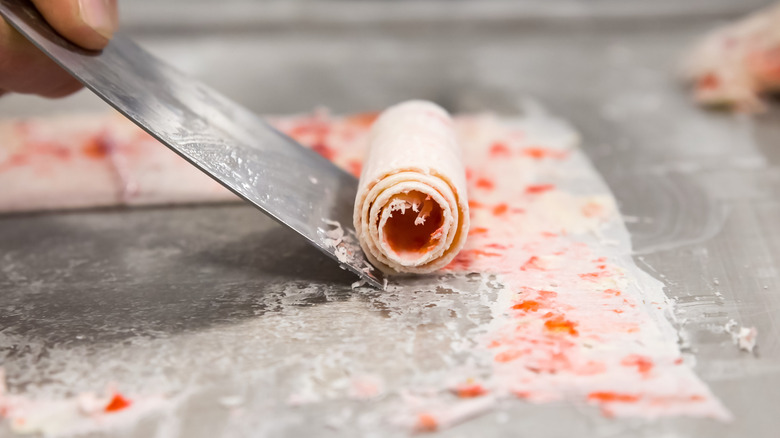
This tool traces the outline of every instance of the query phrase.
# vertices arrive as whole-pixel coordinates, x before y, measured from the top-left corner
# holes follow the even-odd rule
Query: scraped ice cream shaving
[[[725,324],[724,329],[731,337],[733,342],[742,350],[752,353],[756,345],[758,333],[757,329],[754,327],[741,327],[735,320],[731,319]]]
[[[21,434],[41,434],[45,436],[70,436],[85,435],[90,433],[122,430],[148,416],[162,412],[170,407],[170,400],[160,396],[127,397],[115,390],[110,389],[101,395],[93,393],[83,393],[67,398],[38,400],[22,395],[10,394],[6,388],[3,370],[0,367],[0,418],[6,419],[12,431]]]
[[[375,381],[343,375],[352,368],[338,356],[325,368],[337,371],[338,379],[329,379],[322,369],[301,373],[301,384],[294,386],[285,401],[294,406],[309,406],[342,396],[374,403],[393,403],[385,394],[405,396],[391,411],[398,414],[390,421],[413,430],[444,429],[507,403],[563,401],[596,408],[605,415],[647,418],[687,416],[727,419],[731,416],[682,358],[676,333],[666,318],[672,309],[659,284],[637,268],[631,257],[630,241],[612,196],[578,146],[578,135],[567,125],[537,109],[517,118],[500,118],[490,114],[457,116],[453,122],[465,155],[470,217],[469,240],[442,276],[398,281],[376,296],[365,297],[370,306],[387,306],[390,322],[408,325],[409,331],[398,334],[394,360],[403,363],[401,376],[378,375]],[[369,129],[375,115],[336,118],[321,114],[274,119],[274,125],[355,175],[360,175]],[[14,149],[1,157],[16,157],[14,166],[0,167],[0,182],[17,181],[43,169],[57,165],[47,191],[0,192],[0,206],[24,207],[50,205],[40,194],[63,196],[57,181],[67,182],[66,164],[44,149],[26,155]],[[454,333],[438,365],[419,366],[419,354],[426,354],[425,334],[446,335]],[[325,220],[319,231],[323,240],[337,249],[356,236],[337,222]],[[272,332],[284,323],[290,327],[274,333],[284,339],[299,334],[298,318],[249,319]],[[735,326],[736,339],[748,350],[755,344],[756,331]],[[458,281],[479,283],[480,297],[469,296],[456,289]],[[431,325],[426,312],[453,312],[453,316]],[[30,132],[47,130],[45,122],[25,127],[24,142],[32,142]],[[116,192],[89,192],[102,202],[116,202]],[[441,301],[420,304],[418,291],[444,297]],[[76,161],[70,172],[96,173],[81,166],[88,162]],[[423,197],[405,207],[423,213]],[[101,405],[88,398],[79,409],[87,411]],[[142,406],[138,396],[132,396],[128,413]],[[333,307],[309,307],[330,317]],[[108,182],[115,178],[109,169],[98,167]],[[342,262],[352,256],[345,247],[338,252]],[[474,326],[462,335],[455,322]],[[314,295],[318,288],[309,284],[301,290]],[[348,318],[365,316],[362,311],[339,315]],[[175,169],[160,161],[160,169]],[[418,214],[413,221],[428,222]],[[30,158],[26,165],[18,157]],[[288,370],[282,365],[273,372]],[[4,129],[21,129],[6,124]]]
[[[732,106],[739,110],[752,112],[762,110],[764,105],[760,98],[762,94],[780,91],[780,3],[753,14],[721,29],[715,30],[698,43],[687,57],[685,67],[685,76],[693,83],[694,97],[700,103],[705,105]]]
[[[103,115],[90,114],[43,118],[0,120],[0,187],[0,212],[76,208],[123,205],[149,205],[236,201],[237,197],[117,113]]]
[[[335,249],[334,253],[341,264],[349,264],[355,266],[363,266],[363,271],[370,273],[374,271],[374,267],[370,265],[359,250],[360,246],[352,230],[345,231],[340,222],[327,219],[323,219],[323,223],[332,228],[328,229],[320,228],[318,230],[322,237],[325,244]],[[353,288],[360,286],[353,284]]]
[[[489,412],[497,405],[497,400],[493,397],[483,397],[474,399],[461,401],[454,404],[446,405],[419,413],[410,429],[420,432],[433,432],[439,430],[447,429]]]
[[[747,351],[752,353],[756,345],[756,343],[758,332],[755,327],[741,327],[739,332],[737,336],[737,343],[740,349]]]

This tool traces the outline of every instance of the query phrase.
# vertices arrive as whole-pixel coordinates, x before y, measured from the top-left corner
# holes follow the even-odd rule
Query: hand
[[[52,98],[63,97],[80,89],[82,85],[4,21],[0,19],[0,94],[11,92],[39,95]],[[55,30],[74,43],[87,49],[99,50],[105,47],[118,27],[117,0],[32,0],[39,11]]]

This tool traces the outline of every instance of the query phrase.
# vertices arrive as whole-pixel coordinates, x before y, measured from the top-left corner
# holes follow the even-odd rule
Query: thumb
[[[117,0],[33,0],[34,4],[50,25],[64,37],[74,43],[86,49],[97,50],[104,48],[118,27],[118,13]]]

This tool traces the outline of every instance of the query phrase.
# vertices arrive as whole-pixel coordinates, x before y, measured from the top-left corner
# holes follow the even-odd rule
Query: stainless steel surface
[[[296,231],[314,246],[375,287],[382,288],[382,274],[367,262],[358,244],[352,223],[353,206],[357,190],[357,180],[322,157],[274,129],[256,115],[199,82],[173,68],[145,51],[123,35],[117,35],[101,53],[87,51],[68,42],[52,29],[28,0],[1,0],[0,14],[21,33],[101,98],[168,147],[223,185],[280,223]],[[333,227],[329,222],[339,222],[347,235],[335,245],[327,233]]]
[[[707,30],[744,11],[745,3],[723,1],[715,12],[703,6],[679,20],[627,13],[618,19],[581,20],[552,14],[531,20],[437,21],[427,26],[407,25],[401,20],[370,28],[347,18],[311,28],[304,15],[284,16],[270,29],[247,27],[236,33],[201,34],[195,29],[152,32],[140,25],[138,34],[154,52],[210,83],[258,113],[299,112],[326,103],[338,112],[376,109],[410,97],[435,99],[454,111],[481,110],[518,111],[518,100],[531,96],[570,121],[584,134],[583,146],[616,195],[623,213],[638,219],[629,223],[638,264],[666,284],[667,294],[677,300],[683,343],[696,359],[696,370],[736,416],[733,423],[681,418],[650,421],[605,419],[593,410],[564,405],[505,404],[493,413],[438,434],[442,436],[775,437],[780,426],[780,271],[780,108],[756,117],[707,112],[693,106],[676,76],[679,57],[690,42]],[[383,436],[392,432],[360,429],[359,419],[372,414],[369,403],[335,397],[327,403],[290,407],[283,398],[316,363],[324,370],[313,386],[338,381],[345,373],[376,372],[393,378],[439,367],[453,337],[489,315],[469,312],[481,297],[412,287],[399,296],[351,291],[348,276],[329,271],[314,251],[302,244],[285,244],[292,233],[240,206],[70,213],[0,218],[0,356],[12,390],[60,393],[99,389],[109,380],[133,387],[175,388],[199,385],[175,411],[180,436],[251,435],[286,436]],[[0,115],[99,107],[87,93],[59,103],[13,95],[0,101]],[[718,328],[730,319],[759,329],[757,355],[740,352]],[[246,416],[235,419],[214,400],[233,393],[244,396]],[[167,422],[156,417],[134,430],[135,436],[147,436]],[[667,8],[677,1],[644,2],[640,9]],[[477,293],[475,283],[462,288]]]

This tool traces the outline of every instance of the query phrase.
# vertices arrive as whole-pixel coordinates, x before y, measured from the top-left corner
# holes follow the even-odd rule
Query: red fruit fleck
[[[682,365],[684,363],[683,358],[676,358],[674,362],[675,365]]]
[[[612,311],[618,314],[621,314],[625,311],[617,309],[613,309]]]
[[[493,209],[493,215],[498,216],[502,215],[507,212],[508,208],[507,204],[503,203],[496,205]]]
[[[631,403],[639,401],[639,396],[631,394],[626,394],[611,392],[593,392],[588,395],[588,400],[602,402],[616,402]]]
[[[125,409],[131,405],[131,401],[125,398],[120,394],[116,392],[106,407],[104,408],[105,412],[114,412]]]
[[[547,155],[548,150],[543,148],[537,147],[529,147],[522,150],[522,154],[532,158],[539,159],[544,159]]]
[[[362,164],[360,161],[356,160],[350,160],[347,166],[351,174],[359,178],[362,171]]]
[[[532,270],[545,270],[540,264],[540,259],[536,256],[532,256],[531,258],[522,265],[520,269],[523,271]]]
[[[551,149],[539,147],[527,147],[522,150],[521,153],[526,156],[535,159],[540,160],[545,158],[564,159],[569,155],[566,151],[558,151]]]
[[[101,159],[107,156],[111,148],[111,144],[105,135],[99,135],[89,139],[82,148],[83,154],[94,159]]]
[[[435,432],[438,428],[438,423],[434,416],[430,414],[425,413],[418,415],[417,430],[423,432]]]
[[[455,388],[455,394],[460,398],[472,398],[479,397],[486,394],[488,392],[481,385],[477,384],[467,384]]]
[[[495,361],[503,363],[510,362],[520,357],[523,354],[519,351],[515,350],[509,350],[497,354],[494,358]]]
[[[313,150],[325,158],[332,161],[335,157],[335,151],[329,147],[325,144],[320,142],[321,143],[316,143],[311,146],[312,151]]]
[[[347,118],[347,122],[361,127],[368,128],[372,125],[379,116],[379,112],[365,112],[352,115]]]
[[[0,171],[1,171],[7,168],[11,168],[17,166],[21,166],[29,164],[29,156],[22,154],[11,155],[5,162],[0,162]]]
[[[573,336],[577,336],[578,332],[575,328],[577,324],[567,320],[561,315],[558,315],[553,318],[546,321],[545,324],[545,328],[550,331],[553,332],[567,333]]]
[[[720,79],[716,74],[712,73],[707,73],[698,80],[697,84],[697,88],[701,90],[710,90],[718,88],[720,85]]]
[[[644,374],[648,374],[652,369],[654,365],[651,359],[645,356],[637,355],[629,355],[622,360],[621,364],[625,366],[636,366],[639,373]]]
[[[604,206],[599,203],[595,202],[589,202],[584,205],[581,209],[583,216],[590,218],[602,216],[604,212]]]
[[[501,142],[495,142],[490,149],[490,155],[493,157],[507,157],[511,155],[511,152],[509,148],[505,143]]]
[[[552,184],[540,184],[536,185],[531,185],[526,188],[526,193],[529,194],[538,194],[546,192],[554,189],[556,187]]]
[[[469,200],[468,203],[470,209],[475,209],[482,208],[485,206],[477,201],[473,201]]]
[[[578,274],[580,278],[589,280],[593,280],[604,277],[608,275],[608,274],[609,273],[601,271],[603,272],[595,272]]]
[[[557,296],[557,293],[553,291],[543,290],[541,290],[538,292],[540,297],[544,299],[551,298],[553,298]]]
[[[470,251],[474,254],[474,255],[492,257],[497,257],[501,255],[497,253],[478,249],[474,249]]]
[[[470,229],[469,234],[471,235],[484,234],[488,232],[488,229],[484,227],[478,227]]]
[[[479,188],[485,189],[486,190],[490,190],[494,189],[494,184],[491,180],[484,178],[479,178],[476,182],[476,186]]]
[[[534,312],[538,311],[540,307],[540,303],[536,301],[532,300],[525,300],[511,307],[516,310],[522,310],[528,312]]]
[[[502,244],[495,243],[491,243],[484,246],[486,247],[496,249],[507,249],[507,246]]]

